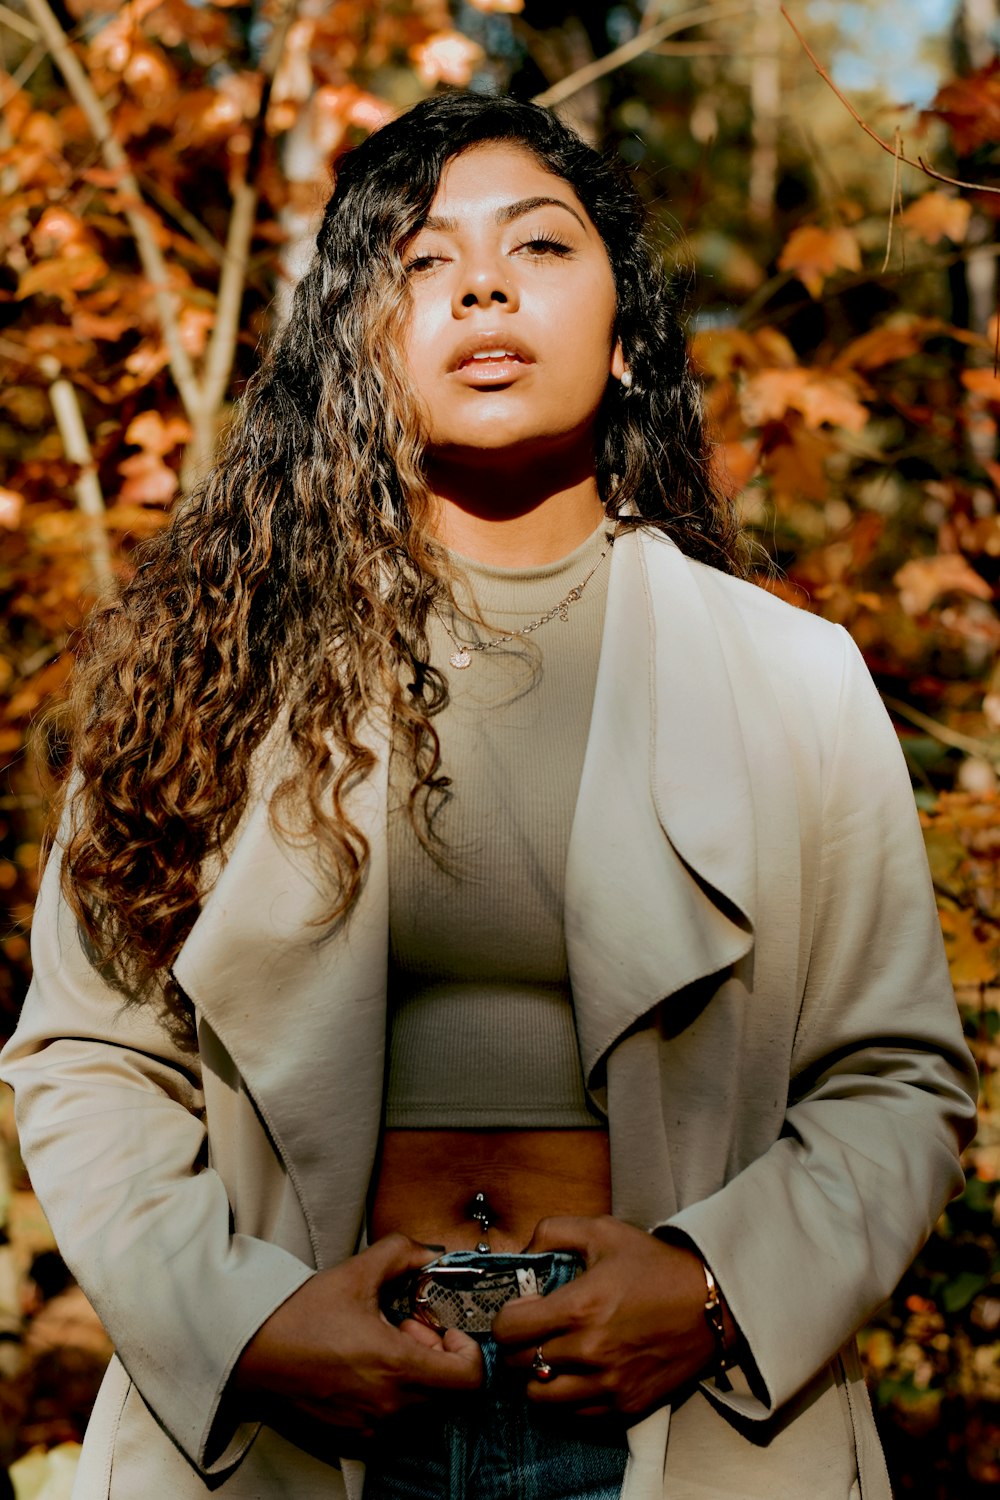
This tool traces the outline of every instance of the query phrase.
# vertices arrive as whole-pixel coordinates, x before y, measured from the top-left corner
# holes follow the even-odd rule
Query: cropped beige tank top
[[[434,822],[444,844],[444,859],[436,859],[421,846],[406,811],[407,767],[401,755],[392,756],[389,828],[391,945],[386,1123],[389,1128],[568,1128],[604,1124],[583,1085],[564,937],[563,904],[566,855],[590,722],[610,568],[608,524],[603,524],[585,543],[556,563],[528,569],[500,569],[455,556],[467,584],[456,588],[456,609],[443,615],[458,641],[475,642],[512,632],[545,614],[598,564],[580,596],[534,633],[487,651],[474,652],[464,671],[448,664],[455,647],[436,615],[429,622],[431,662],[447,676],[451,701],[434,720],[450,788]],[[462,615],[471,593],[490,628],[485,630]]]

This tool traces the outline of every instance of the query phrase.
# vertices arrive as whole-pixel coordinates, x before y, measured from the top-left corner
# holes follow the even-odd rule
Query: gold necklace
[[[547,613],[519,629],[482,642],[471,643],[459,641],[434,604],[434,611],[455,649],[449,657],[449,664],[460,671],[471,666],[472,653],[490,650],[519,638],[527,636],[558,615],[564,623],[568,620],[568,608],[580,598],[584,589],[610,551],[613,543],[611,538],[586,576],[577,584]]]

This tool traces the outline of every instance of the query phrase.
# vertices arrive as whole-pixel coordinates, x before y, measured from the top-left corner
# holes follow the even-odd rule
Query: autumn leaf
[[[152,508],[137,503],[113,504],[107,510],[104,517],[104,522],[109,532],[125,534],[135,537],[151,536],[169,524],[171,516],[167,510]]]
[[[95,313],[82,306],[77,306],[72,309],[71,319],[73,330],[83,338],[114,342],[119,341],[134,325],[134,320],[131,316],[123,315],[119,316]]]
[[[977,369],[966,370],[961,373],[961,380],[966,389],[992,403],[1000,404],[1000,379],[992,369],[981,368]]]
[[[140,384],[149,383],[169,362],[169,352],[165,343],[147,340],[130,353],[124,363],[129,373],[135,376]]]
[[[92,166],[80,172],[80,179],[103,189],[113,189],[118,187],[129,169],[128,165],[123,165],[119,168],[110,169],[104,166]]]
[[[717,444],[711,451],[710,463],[714,480],[721,493],[732,496],[738,494],[754,475],[759,463],[759,447],[755,444],[749,444],[744,441],[732,441]]]
[[[10,489],[0,488],[0,526],[9,530],[17,529],[21,519],[24,503],[23,495]]]
[[[126,441],[154,454],[163,456],[180,444],[191,440],[191,427],[183,417],[173,416],[165,421],[157,411],[145,411],[131,421],[124,434]]]
[[[316,149],[331,157],[336,152],[350,127],[370,133],[384,125],[394,112],[375,96],[352,86],[322,85],[313,92],[309,106],[309,121],[311,138]]]
[[[765,325],[754,333],[753,340],[760,367],[786,368],[794,368],[798,362],[794,347],[788,338],[777,329]]]
[[[757,366],[755,341],[752,334],[739,328],[710,329],[698,330],[691,342],[691,357],[699,373],[715,380],[721,380],[733,373],[735,369]]]
[[[31,233],[31,241],[37,254],[45,256],[57,253],[70,245],[87,243],[87,230],[82,221],[63,206],[50,206],[44,212]]]
[[[847,380],[837,376],[826,375],[801,367],[791,370],[765,370],[754,376],[743,386],[740,401],[745,420],[753,427],[782,419],[792,410],[800,412],[809,428],[827,425],[843,427],[853,431],[861,431],[868,422],[868,410],[857,398],[855,390]]]
[[[907,206],[900,216],[900,221],[912,232],[929,244],[936,245],[945,237],[959,244],[965,239],[972,211],[971,203],[967,200],[935,190],[926,193]]]
[[[769,445],[764,452],[763,467],[769,478],[776,504],[785,507],[811,502],[821,503],[827,499],[829,492],[826,464],[830,451],[830,441],[827,435],[815,430],[807,429],[801,421],[796,420],[783,429],[775,429],[783,434],[781,440]]]
[[[179,328],[182,344],[189,354],[197,356],[203,354],[207,344],[208,335],[215,323],[215,314],[212,309],[200,307],[188,306],[182,310],[179,320]]]
[[[958,156],[967,155],[981,147],[1000,143],[1000,60],[994,59],[985,67],[967,76],[954,80],[940,89],[927,113],[945,121],[950,129],[954,146]]]
[[[939,619],[941,626],[981,648],[986,648],[991,654],[1000,649],[1000,623],[993,609],[981,600],[967,600],[959,605],[947,605],[941,609]]]
[[[460,88],[467,87],[476,68],[483,61],[484,53],[480,46],[457,31],[446,30],[434,34],[425,41],[412,48],[410,54],[422,82],[428,87],[441,83]]]
[[[178,477],[175,471],[165,464],[157,453],[145,451],[123,460],[118,466],[118,471],[126,478],[119,497],[122,504],[135,503],[157,505],[169,503],[177,492]]]
[[[794,368],[798,363],[793,346],[784,335],[774,328],[765,326],[753,332],[737,327],[699,329],[691,343],[692,358],[700,372],[713,380],[721,381],[739,371],[755,372],[767,368]]]
[[[992,600],[993,594],[991,586],[959,553],[947,553],[907,561],[894,575],[894,582],[898,590],[902,607],[908,615],[924,615],[940,597],[952,592],[962,592],[983,600]]]
[[[261,79],[258,73],[244,70],[226,75],[211,96],[207,97],[199,118],[200,129],[208,136],[221,131],[231,131],[245,120],[254,118],[260,106],[261,90]]]
[[[361,90],[357,90],[348,110],[348,123],[357,128],[370,133],[378,129],[392,118],[394,113],[393,109],[375,95]]]
[[[981,922],[977,922],[975,913],[966,908],[946,906],[939,912],[952,981],[956,985],[974,985],[991,983],[997,976],[1000,969],[997,940]]]
[[[18,132],[18,143],[22,146],[30,146],[40,149],[48,155],[53,155],[61,151],[64,143],[63,134],[58,123],[49,112],[37,111],[29,115]]]
[[[846,345],[834,361],[834,369],[873,370],[909,357],[920,351],[927,339],[948,330],[948,325],[937,319],[909,316],[869,330]]]
[[[0,389],[0,406],[25,427],[34,428],[41,427],[51,421],[52,413],[51,404],[45,390],[38,386],[9,385],[7,389]]]
[[[840,270],[858,271],[861,266],[860,246],[856,234],[850,229],[842,226],[826,229],[816,225],[807,225],[794,230],[785,245],[778,259],[778,269],[792,273],[800,279],[814,298],[820,297],[825,280]]]
[[[21,275],[15,296],[19,300],[42,293],[67,299],[65,294],[89,289],[108,274],[108,265],[96,251],[85,250],[77,253],[43,261],[30,267]]]

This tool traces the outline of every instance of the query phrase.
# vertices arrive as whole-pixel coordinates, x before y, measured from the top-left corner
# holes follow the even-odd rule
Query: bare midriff
[[[384,1132],[381,1163],[371,1213],[369,1239],[399,1230],[421,1243],[451,1251],[475,1249],[484,1238],[474,1213],[486,1211],[490,1222],[486,1237],[492,1251],[523,1251],[541,1219],[556,1216],[595,1216],[611,1212],[608,1133],[598,1129],[493,1130],[429,1130],[397,1129]]]

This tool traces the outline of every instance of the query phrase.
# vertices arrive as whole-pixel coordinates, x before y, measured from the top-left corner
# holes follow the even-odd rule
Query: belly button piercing
[[[494,1219],[493,1213],[484,1193],[480,1191],[475,1194],[470,1209],[470,1217],[478,1223],[480,1230],[480,1239],[476,1247],[478,1253],[486,1254],[491,1253],[492,1248],[489,1242],[488,1235],[490,1226]]]

